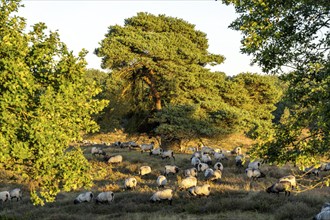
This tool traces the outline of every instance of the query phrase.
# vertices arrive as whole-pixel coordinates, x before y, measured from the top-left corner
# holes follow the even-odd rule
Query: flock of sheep
[[[184,169],[182,173],[185,178],[178,183],[177,190],[186,190],[191,196],[210,196],[211,188],[209,181],[218,182],[221,178],[224,167],[222,163],[223,160],[228,160],[226,153],[229,153],[235,156],[235,162],[237,167],[243,167],[245,161],[245,157],[242,153],[242,149],[237,147],[231,151],[223,152],[219,149],[214,149],[210,147],[203,146],[199,152],[195,147],[190,160],[192,168]],[[112,145],[123,148],[138,149],[142,152],[149,152],[150,155],[159,156],[162,158],[172,158],[175,162],[175,157],[172,150],[166,151],[159,147],[157,149],[152,141],[150,144],[143,144],[139,145],[132,141],[123,143],[119,142]],[[288,175],[281,178],[266,189],[266,192],[275,194],[284,193],[285,196],[290,196],[291,190],[297,188],[296,179],[294,175]],[[253,181],[266,176],[260,169],[262,163],[259,161],[250,161],[245,170],[246,177]],[[164,175],[159,175],[156,181],[158,188],[164,188],[168,182],[166,177],[170,174],[178,174],[181,169],[174,165],[166,165],[164,171]],[[149,201],[153,202],[167,200],[172,204],[173,194],[173,190],[171,189],[157,190],[151,197]],[[93,147],[91,151],[92,155],[103,155],[105,160],[109,163],[122,163],[122,155],[108,156],[106,154],[101,148]],[[323,207],[321,211],[314,219],[319,220],[330,219],[330,203],[327,203],[327,206]],[[133,189],[136,187],[137,181],[133,176],[125,180],[124,187],[127,189]],[[139,168],[139,175],[142,176],[146,175],[152,172],[152,168],[149,166],[143,166]],[[206,184],[198,185],[198,181],[197,177],[199,172],[203,172]],[[319,175],[317,171],[326,169],[322,165],[320,169],[311,170],[315,175]]]
[[[195,149],[190,158],[190,168],[182,170],[183,179],[176,186],[172,187],[181,191],[185,189],[191,196],[206,197],[210,195],[211,189],[210,181],[217,182],[221,180],[224,167],[221,161],[228,160],[227,154],[229,153],[235,156],[235,163],[237,167],[243,167],[245,162],[245,158],[240,147],[237,147],[231,151],[223,152],[219,149],[214,149],[210,147],[203,146],[199,151]],[[159,189],[149,198],[150,202],[155,202],[168,201],[171,205],[174,194],[174,190],[168,186],[168,175],[177,175],[181,170],[177,165],[165,165],[163,174],[158,176],[155,181]],[[154,142],[139,145],[131,141],[129,142],[117,142],[109,146],[116,147],[133,149],[137,149],[142,152],[148,152],[152,156],[158,156],[163,159],[167,158],[171,158],[175,161],[174,151],[170,150],[164,150],[160,147],[156,148]],[[291,190],[297,187],[296,177],[292,175],[288,175],[281,178],[266,189],[266,192],[279,194],[283,191],[285,195],[290,196]],[[94,200],[94,194],[90,191],[79,194],[74,200],[74,204],[95,201],[95,203],[105,203],[109,204],[114,201],[115,195],[113,191],[100,192]],[[110,164],[118,164],[123,162],[123,155],[116,155],[110,156],[100,147],[93,146],[90,153],[94,156],[102,156],[103,160]],[[262,163],[259,161],[250,161],[245,170],[246,176],[253,181],[266,176],[260,169]],[[17,201],[22,200],[22,192],[18,187],[12,190],[0,192],[0,200],[3,202],[16,198]],[[321,212],[314,217],[315,220],[321,220],[330,219],[330,203],[326,203],[322,208]],[[127,177],[124,182],[124,188],[127,190],[134,190],[138,183],[136,177]],[[145,165],[140,167],[137,174],[144,176],[152,173],[152,167]],[[198,173],[204,173],[204,184],[198,185]],[[323,170],[327,168],[320,166]]]

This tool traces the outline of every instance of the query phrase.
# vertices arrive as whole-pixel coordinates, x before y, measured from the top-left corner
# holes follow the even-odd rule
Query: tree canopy
[[[227,4],[233,4],[240,15],[229,27],[239,31],[243,34],[242,45],[242,52],[253,55],[253,62],[259,64],[266,71],[280,74],[283,69],[282,78],[288,82],[288,89],[285,99],[287,105],[285,117],[277,127],[274,138],[265,139],[266,142],[255,147],[252,156],[266,158],[271,162],[283,163],[292,162],[303,167],[317,164],[322,160],[330,158],[329,144],[330,112],[329,98],[330,90],[330,64],[329,60],[330,44],[330,2],[325,0],[316,1],[310,0],[271,1],[267,0],[256,1],[252,0],[237,1],[231,0],[222,0]]]
[[[100,47],[95,50],[95,54],[102,58],[102,67],[111,70],[113,74],[119,74],[126,80],[131,92],[138,92],[142,89],[135,90],[142,83],[146,85],[143,93],[148,92],[154,101],[153,109],[160,110],[165,101],[176,94],[176,78],[181,74],[193,74],[197,72],[204,71],[204,67],[208,64],[213,65],[223,63],[224,57],[220,55],[212,54],[207,51],[208,47],[206,34],[200,31],[195,30],[194,25],[190,24],[184,20],[163,15],[156,16],[148,13],[142,12],[131,18],[125,19],[125,23],[123,27],[118,25],[110,26],[105,38],[100,44]]]
[[[132,110],[139,120],[135,121],[131,117],[128,123],[144,124],[148,131],[160,136],[165,140],[171,140],[178,143],[183,139],[207,137],[229,134],[236,131],[249,131],[259,126],[256,118],[260,118],[259,127],[264,127],[260,121],[271,123],[272,117],[271,112],[281,95],[280,91],[275,87],[277,79],[250,74],[243,74],[238,77],[229,78],[223,73],[210,71],[206,66],[223,63],[224,56],[209,53],[206,35],[184,20],[163,15],[156,16],[148,13],[140,13],[136,16],[126,19],[124,26],[110,26],[106,36],[95,51],[96,55],[102,58],[102,67],[110,70],[109,76],[112,82],[118,85],[111,88],[122,88],[119,97],[126,97],[122,102],[131,103],[125,107]],[[255,114],[251,115],[253,110],[260,110]],[[162,141],[163,146],[166,144]]]
[[[19,1],[10,1],[2,0],[0,4],[0,87],[0,122],[1,126],[0,135],[0,168],[5,169],[12,174],[12,179],[28,184],[34,204],[43,204],[54,200],[56,195],[62,190],[67,191],[85,186],[91,186],[92,180],[89,171],[89,164],[79,147],[69,146],[72,142],[81,140],[81,132],[89,132],[98,130],[98,125],[92,120],[91,115],[103,109],[108,102],[92,98],[101,91],[92,83],[88,83],[84,78],[86,63],[84,59],[86,51],[82,50],[76,58],[61,41],[57,32],[44,33],[47,27],[44,23],[35,24],[30,32],[25,31],[26,24],[25,19],[15,15],[21,5]]]

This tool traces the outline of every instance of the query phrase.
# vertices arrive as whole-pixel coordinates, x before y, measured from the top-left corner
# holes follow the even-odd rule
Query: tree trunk
[[[155,81],[152,70],[149,72],[144,72],[144,76],[143,79],[148,86],[149,86],[153,97],[155,102],[155,109],[159,111],[162,109],[161,102],[161,97],[158,91],[155,86]]]

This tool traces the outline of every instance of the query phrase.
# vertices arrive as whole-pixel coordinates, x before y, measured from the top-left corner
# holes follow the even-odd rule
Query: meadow
[[[44,206],[33,206],[25,186],[12,183],[10,179],[6,179],[5,173],[1,173],[0,191],[7,190],[17,187],[23,188],[23,201],[14,201],[2,203],[0,207],[0,219],[61,219],[80,220],[117,218],[122,219],[209,219],[292,219],[312,219],[320,210],[323,204],[330,200],[330,191],[328,187],[318,188],[300,193],[293,192],[288,196],[265,193],[266,189],[281,177],[292,173],[301,174],[290,165],[280,167],[263,164],[261,168],[267,177],[253,182],[247,178],[244,171],[248,162],[247,160],[244,168],[236,167],[234,157],[229,154],[229,159],[222,162],[224,166],[222,178],[219,182],[211,182],[211,193],[209,197],[193,197],[186,191],[177,190],[178,182],[183,178],[182,170],[191,167],[190,160],[191,152],[177,152],[174,159],[164,159],[134,150],[125,149],[97,144],[109,155],[123,154],[123,164],[111,165],[103,161],[101,156],[93,156],[90,152],[93,145],[81,145],[85,155],[93,167],[94,186],[90,189],[96,195],[103,191],[112,191],[116,194],[114,201],[110,204],[82,203],[74,206],[73,201],[81,192],[87,191],[83,189],[72,192],[59,194],[55,202],[48,203]],[[164,173],[164,166],[170,164],[176,164],[181,170],[178,175],[169,175],[167,188],[175,189],[175,193],[172,206],[166,202],[160,203],[150,203],[149,199],[154,192],[158,190],[156,183],[157,176]],[[137,188],[133,190],[125,190],[123,186],[125,178],[135,176],[138,181]],[[138,172],[139,166],[148,165],[153,169],[150,175],[139,177]],[[205,183],[203,173],[198,173],[198,185]],[[304,184],[317,176],[304,176]],[[149,139],[141,139],[137,142],[148,143]],[[104,141],[105,137],[98,137],[95,141]],[[231,150],[225,144],[222,150]]]

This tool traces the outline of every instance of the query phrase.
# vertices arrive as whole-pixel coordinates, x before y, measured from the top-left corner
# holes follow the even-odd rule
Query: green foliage
[[[32,199],[34,203],[42,205],[46,202],[52,202],[61,190],[67,191],[85,186],[91,186],[91,178],[89,174],[89,165],[79,148],[69,148],[70,143],[81,139],[81,132],[92,132],[98,129],[97,124],[91,119],[91,115],[101,111],[108,101],[92,99],[101,91],[93,84],[89,84],[84,77],[86,63],[84,59],[86,51],[82,51],[78,57],[74,56],[60,40],[57,32],[50,32],[49,35],[45,34],[46,25],[42,23],[36,24],[31,32],[25,33],[25,22],[23,18],[11,15],[20,7],[19,1],[2,1],[0,6],[1,13],[0,20],[0,94],[0,122],[1,126],[0,137],[0,167],[14,172],[15,176],[20,176],[24,182],[29,184]]]
[[[203,32],[195,30],[193,25],[181,19],[169,17],[162,15],[156,16],[146,13],[138,13],[136,16],[126,19],[123,27],[118,25],[110,26],[105,38],[100,44],[101,46],[94,51],[96,55],[103,58],[101,67],[111,69],[113,75],[125,80],[126,84],[124,87],[129,87],[131,97],[134,97],[134,105],[137,106],[142,104],[141,109],[151,109],[161,110],[163,104],[175,96],[178,85],[177,79],[182,75],[189,75],[204,71],[205,64],[209,64],[213,65],[223,63],[224,56],[212,54],[207,51],[208,47],[206,36]]]
[[[110,27],[105,39],[101,42],[100,47],[95,50],[96,55],[103,58],[102,67],[112,70],[108,78],[110,83],[108,91],[112,91],[117,95],[110,100],[117,100],[113,106],[113,113],[126,117],[129,121],[125,127],[133,128],[128,130],[149,132],[168,140],[179,140],[204,137],[211,137],[239,132],[259,133],[269,133],[272,117],[271,113],[275,108],[275,104],[281,96],[281,90],[276,87],[279,80],[275,77],[262,76],[248,73],[231,78],[220,72],[211,72],[205,68],[206,64],[219,64],[225,59],[220,55],[211,54],[207,51],[208,47],[206,34],[195,30],[193,25],[181,19],[169,17],[162,15],[156,16],[146,13],[138,13],[137,16],[125,20],[124,28],[118,25]]]
[[[231,25],[230,27],[243,33],[242,46],[242,52],[253,55],[253,62],[259,64],[265,71],[277,72],[285,67],[291,68],[292,72],[283,75],[283,79],[289,84],[285,100],[287,109],[286,116],[281,119],[280,123],[276,128],[276,133],[273,139],[268,139],[267,143],[256,146],[252,153],[257,156],[269,158],[271,161],[280,163],[293,162],[303,167],[330,158],[329,151],[329,143],[330,137],[329,130],[330,124],[329,117],[330,107],[329,103],[330,67],[329,59],[330,45],[330,5],[329,1],[294,0],[284,1],[259,1],[247,0],[241,1],[223,0],[227,4],[233,4],[240,15]]]

